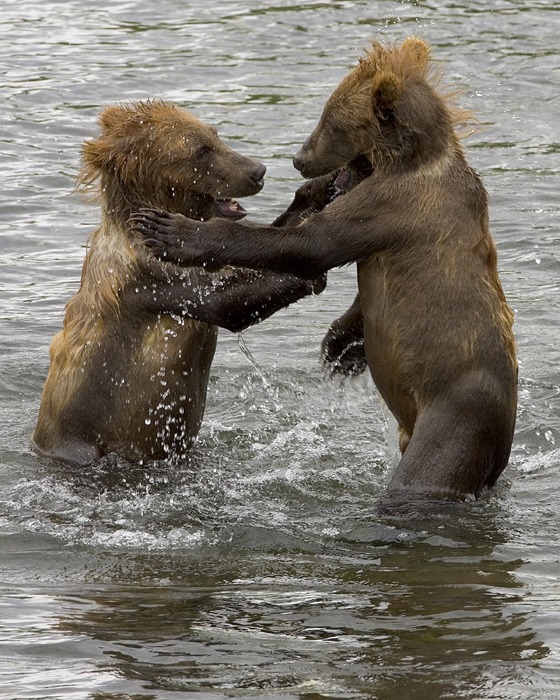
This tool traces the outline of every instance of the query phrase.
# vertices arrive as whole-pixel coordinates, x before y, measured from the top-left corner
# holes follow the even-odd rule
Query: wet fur
[[[101,225],[90,235],[79,290],[67,304],[63,330],[52,339],[50,364],[33,439],[34,446],[43,455],[82,464],[114,451],[127,459],[160,458],[184,454],[198,433],[204,410],[209,373],[216,345],[218,325],[236,331],[258,322],[280,308],[320,288],[320,284],[281,274],[225,269],[214,275],[198,268],[184,269],[153,257],[141,238],[126,226],[131,212],[144,205],[165,208],[202,220],[215,216],[218,197],[251,195],[261,190],[264,166],[231,150],[218,138],[216,131],[189,113],[165,102],[152,101],[106,108],[100,117],[101,134],[83,145],[83,166],[79,179],[80,187],[95,197],[101,208]]]
[[[292,273],[312,277],[334,267],[356,261],[368,367],[376,385],[399,424],[402,456],[386,492],[392,502],[410,499],[467,499],[479,496],[485,487],[492,487],[507,464],[513,439],[517,398],[517,366],[512,313],[507,304],[498,275],[496,249],[489,230],[487,193],[477,173],[468,164],[456,129],[469,117],[440,92],[434,79],[429,47],[421,39],[411,38],[396,46],[376,44],[335,90],[327,102],[318,124],[293,160],[305,177],[316,178],[361,156],[370,160],[373,173],[349,192],[295,228],[248,227],[228,222],[197,224],[182,217],[153,214],[136,219],[136,229],[150,238],[153,249],[182,263],[219,265],[227,263]]]

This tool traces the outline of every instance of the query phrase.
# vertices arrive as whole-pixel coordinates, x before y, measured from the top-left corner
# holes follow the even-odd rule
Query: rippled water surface
[[[560,697],[560,511],[558,507],[560,388],[559,134],[558,109],[560,15],[556,2],[505,0],[490,2],[233,1],[23,1],[1,4],[0,225],[0,697],[117,700],[204,698],[528,699]],[[200,437],[189,464],[132,468],[106,461],[78,473],[40,460],[29,449],[52,338],[61,325],[64,304],[77,288],[86,240],[99,212],[72,192],[82,141],[96,134],[96,119],[103,105],[155,96],[171,100],[217,126],[225,141],[268,164],[266,189],[247,204],[252,218],[270,221],[286,207],[299,181],[290,159],[314,124],[326,97],[373,37],[400,39],[413,32],[427,39],[446,66],[447,80],[464,88],[462,103],[476,113],[485,128],[467,141],[469,157],[487,184],[503,285],[515,313],[521,372],[518,425],[510,464],[495,490],[477,503],[379,517],[373,507],[395,463],[396,431],[367,377],[333,382],[323,376],[318,358],[319,343],[329,323],[349,305],[357,288],[353,268],[331,272],[327,291],[281,312],[242,336],[253,362],[234,335],[222,331],[211,379],[208,408]]]

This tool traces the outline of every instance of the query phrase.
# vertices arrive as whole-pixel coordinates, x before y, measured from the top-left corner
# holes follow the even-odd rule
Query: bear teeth
[[[217,212],[219,216],[228,218],[239,219],[244,217],[247,213],[246,211],[237,201],[230,198],[226,198],[217,200],[216,205]]]

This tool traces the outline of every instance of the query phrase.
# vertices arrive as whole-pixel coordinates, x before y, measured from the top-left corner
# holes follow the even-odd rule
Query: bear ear
[[[386,120],[394,109],[396,103],[402,94],[403,84],[402,79],[393,72],[382,71],[373,78],[372,94],[373,108],[376,115],[382,120]]]
[[[408,38],[402,43],[401,50],[409,56],[411,60],[411,62],[422,68],[426,67],[430,59],[430,47],[424,40],[413,36]]]
[[[99,116],[98,122],[103,131],[109,132],[124,124],[131,115],[131,110],[129,107],[120,105],[112,105],[104,109]]]
[[[108,135],[103,135],[96,139],[86,141],[82,146],[82,172],[78,179],[84,184],[92,183],[98,176],[128,178],[130,173],[137,170],[137,163],[134,154],[138,149],[133,140],[123,137],[116,138]]]
[[[143,122],[134,119],[135,111],[132,105],[114,105],[105,108],[97,119],[101,129],[101,133],[97,138],[85,141],[82,147],[82,168],[77,182],[87,186],[100,176],[113,177],[128,179],[131,173],[137,172],[138,168],[136,155],[142,147],[141,136],[137,127]]]
[[[85,141],[82,146],[82,171],[79,177],[79,181],[83,184],[91,184],[100,174],[108,169],[110,158],[110,148],[108,148],[107,140],[102,137],[97,139]]]

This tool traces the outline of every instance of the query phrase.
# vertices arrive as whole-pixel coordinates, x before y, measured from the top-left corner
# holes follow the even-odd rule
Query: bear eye
[[[203,144],[198,147],[196,151],[196,156],[200,158],[201,157],[205,156],[212,152],[212,148],[210,146]]]
[[[345,128],[340,124],[336,121],[332,120],[329,124],[330,129],[333,134],[337,136],[341,135],[345,132]]]

